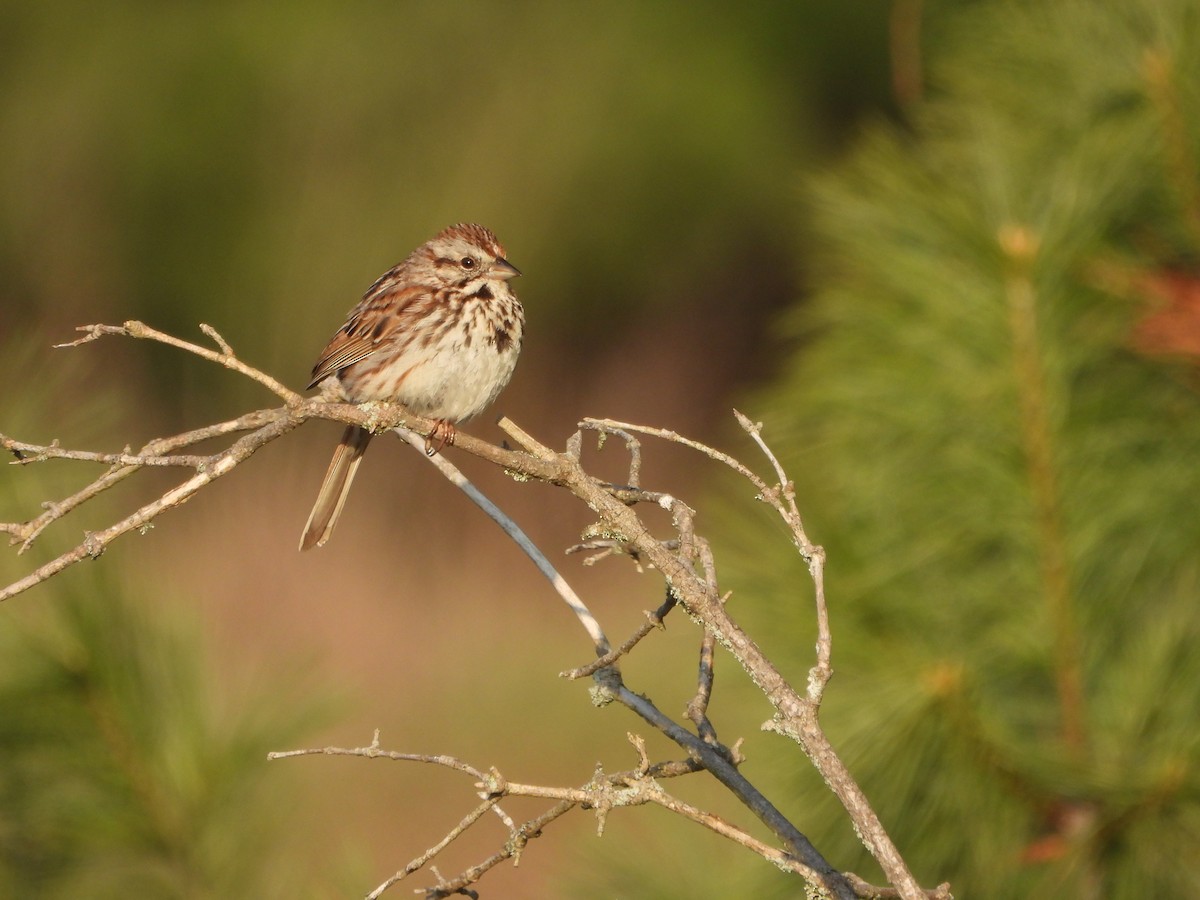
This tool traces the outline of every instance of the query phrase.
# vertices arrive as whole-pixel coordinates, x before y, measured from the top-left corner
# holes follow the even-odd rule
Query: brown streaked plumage
[[[487,407],[510,380],[522,343],[525,313],[507,281],[521,273],[505,259],[505,250],[490,230],[477,224],[457,224],[444,230],[376,280],[320,355],[312,373],[311,388],[332,378],[340,395],[349,402],[384,401],[400,403],[419,415],[440,420],[427,446],[432,454],[454,438],[454,425],[472,417]],[[332,459],[299,545],[301,550],[325,544],[334,528],[371,434],[356,426],[347,427]]]

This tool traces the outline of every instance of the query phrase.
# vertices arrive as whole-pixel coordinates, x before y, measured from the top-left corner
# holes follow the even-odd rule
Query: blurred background
[[[1200,621],[1200,418],[1195,361],[1200,350],[1200,14],[1185,0],[1054,4],[935,0],[725,3],[134,3],[0,4],[0,431],[25,440],[113,450],[273,403],[251,383],[164,347],[118,340],[53,351],[79,324],[137,319],[192,340],[208,322],[247,360],[298,390],[327,339],[376,276],[450,222],[482,221],[506,243],[529,326],[514,383],[467,431],[495,441],[501,413],[557,447],[586,415],[659,425],[720,446],[765,471],[729,414],[735,404],[758,419],[795,480],[812,539],[827,545],[837,674],[824,709],[830,733],[924,885],[950,880],[961,897],[1187,897],[1200,890],[1200,658],[1193,651]],[[294,549],[340,427],[316,422],[272,446],[146,533],[6,604],[0,617],[0,897],[358,897],[438,840],[475,802],[466,778],[411,765],[325,757],[266,763],[267,750],[368,743],[377,727],[387,749],[453,755],[521,782],[565,785],[636,764],[624,733],[645,730],[623,710],[591,708],[584,685],[556,677],[590,656],[578,624],[501,533],[399,441],[376,442],[330,545],[302,556]],[[646,809],[613,814],[600,840],[587,813],[573,813],[482,882],[484,897],[795,897],[799,883],[708,834]],[[697,506],[736,615],[798,684],[812,662],[811,584],[779,528],[741,486],[692,455],[648,442],[643,481]],[[758,730],[771,710],[720,656],[713,719],[726,743],[745,735],[746,771],[838,866],[881,879],[798,749]],[[448,452],[553,558],[591,523],[582,507]],[[571,556],[562,569],[618,641],[661,601],[661,582],[618,560],[584,568]],[[692,694],[698,634],[682,616],[624,664],[628,684],[678,714]],[[145,472],[43,535],[27,554],[0,557],[6,584],[182,478]],[[23,521],[96,475],[75,463],[0,468],[0,521]],[[483,822],[439,862],[447,877],[497,850],[505,834]],[[668,788],[753,830],[755,824],[717,790],[695,779]],[[626,460],[614,444],[587,462],[618,479]]]

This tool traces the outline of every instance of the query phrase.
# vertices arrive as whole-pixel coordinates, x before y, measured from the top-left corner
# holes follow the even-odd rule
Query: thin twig
[[[630,459],[628,474],[628,486],[635,488],[640,488],[640,478],[642,459],[640,441],[627,430],[616,427],[609,428],[603,427],[596,429],[598,433],[598,449],[602,449],[607,435],[615,434],[624,440]]]
[[[539,815],[521,824],[500,851],[480,863],[465,870],[453,879],[440,881],[439,886],[425,890],[425,896],[431,900],[438,900],[464,891],[466,887],[478,881],[488,871],[506,860],[518,858],[530,840],[541,835],[545,827],[558,818],[575,808],[576,804],[571,801],[561,801]]]
[[[807,535],[795,499],[794,483],[788,478],[781,464],[761,435],[762,423],[755,423],[735,409],[734,414],[739,423],[771,463],[779,480],[778,491],[769,491],[770,496],[765,497],[779,512],[793,531],[797,542],[797,547],[805,559],[812,551],[813,546]]]
[[[766,485],[756,474],[728,454],[683,436],[671,430],[622,422],[614,420],[587,417],[579,423],[581,428],[613,433],[624,432],[635,432],[653,436],[691,448],[730,467],[761,489],[765,489]]]
[[[808,566],[815,593],[815,608],[818,634],[816,647],[817,660],[809,672],[807,683],[807,695],[815,710],[820,708],[825,688],[832,676],[832,638],[824,582],[825,550],[808,539],[796,501],[794,484],[787,476],[782,465],[761,435],[762,425],[754,422],[735,409],[734,414],[742,428],[747,432],[771,463],[779,479],[780,489],[767,498],[780,514],[792,532],[793,542]]]
[[[582,560],[583,566],[592,566],[612,556],[625,556],[633,563],[638,574],[643,574],[645,570],[635,552],[631,551],[626,543],[617,539],[597,538],[586,540],[578,544],[567,547],[565,551],[566,555],[593,550],[598,551]]]
[[[471,811],[436,844],[412,860],[403,868],[387,879],[366,895],[368,900],[374,900],[383,894],[386,890],[413,873],[421,869],[486,813],[496,805],[496,798],[487,798]]]
[[[599,657],[609,652],[610,645],[598,621],[566,580],[513,520],[475,487],[456,466],[440,454],[429,456],[425,451],[425,442],[423,438],[405,428],[396,428],[396,432],[416,449],[428,460],[453,484],[461,490],[482,510],[497,523],[530,559],[572,611],[591,638]]]
[[[212,460],[212,456],[188,455],[168,455],[162,456],[139,454],[128,452],[116,453],[70,450],[60,447],[55,441],[48,445],[31,444],[11,439],[0,435],[0,446],[21,454],[19,459],[12,460],[9,465],[28,465],[52,459],[63,459],[92,462],[131,467],[175,467],[201,469]]]
[[[470,775],[481,781],[486,777],[484,772],[452,756],[441,754],[436,755],[404,753],[382,749],[380,742],[380,731],[376,728],[371,744],[362,747],[348,748],[332,746],[284,751],[272,751],[267,754],[267,760],[273,760],[315,755],[360,757],[371,759],[381,758],[393,761],[419,762],[451,769]]]
[[[717,739],[716,731],[708,716],[708,708],[713,690],[715,638],[712,633],[706,630],[703,634],[701,642],[696,694],[689,703],[686,712],[687,716],[696,725],[699,735],[710,743],[716,743]],[[700,559],[709,590],[714,592],[718,589],[714,562],[710,546],[706,540],[697,539]]]
[[[482,802],[468,813],[435,844],[379,885],[367,896],[376,898],[389,888],[425,866],[505,797],[520,796],[557,800],[557,804],[542,815],[510,829],[509,839],[501,851],[453,879],[439,879],[439,885],[426,891],[428,896],[447,896],[475,882],[489,869],[505,859],[517,857],[528,840],[539,835],[543,827],[555,818],[578,806],[595,810],[600,824],[614,808],[652,803],[662,806],[753,848],[762,843],[716,817],[676,800],[662,789],[656,779],[681,776],[702,770],[692,759],[651,764],[646,755],[644,743],[630,737],[640,757],[637,769],[608,774],[598,770],[588,782],[577,788],[541,786],[512,782],[493,769],[487,772],[451,756],[404,753],[381,749],[378,729],[369,746],[352,748],[328,747],[272,752],[267,755],[270,760],[316,755],[347,756],[429,764],[451,769],[474,777]],[[779,851],[764,845],[775,855],[770,858],[780,857]]]
[[[665,616],[677,603],[669,591],[663,604],[655,611],[644,611],[647,620],[624,642],[616,649],[612,650],[588,664],[577,668],[560,672],[560,676],[572,680],[592,675],[601,669],[612,665],[629,652],[645,637],[652,631],[662,629]]]
[[[182,504],[202,488],[231,471],[260,448],[301,424],[298,419],[286,418],[265,426],[250,434],[241,438],[225,451],[214,456],[213,463],[126,518],[103,530],[86,533],[84,541],[71,550],[50,561],[23,578],[0,590],[0,601],[6,600],[44,581],[83,559],[99,557],[113,540],[128,532],[141,529],[148,525],[161,513]]]
[[[46,501],[43,514],[27,522],[0,524],[0,532],[7,532],[22,543],[17,554],[25,552],[41,532],[53,522],[58,520],[74,509],[130,476],[142,466],[136,464],[117,468],[106,473],[79,491],[60,501]],[[287,413],[283,410],[267,410],[253,412],[229,421],[218,423],[168,438],[156,439],[145,445],[135,456],[140,459],[144,456],[156,456],[212,438],[259,428]],[[17,442],[0,434],[0,445],[10,450]]]
[[[235,356],[229,345],[210,325],[200,325],[201,330],[219,345],[219,353],[161,332],[135,320],[130,320],[119,326],[99,324],[80,326],[75,329],[84,333],[84,337],[54,346],[58,348],[71,348],[95,341],[106,335],[122,335],[140,339],[147,339],[181,349],[237,372],[259,383],[278,396],[289,406],[299,403],[303,398],[263,372],[245,364]]]

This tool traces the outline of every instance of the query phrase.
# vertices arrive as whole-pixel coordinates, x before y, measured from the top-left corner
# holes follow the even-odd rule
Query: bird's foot
[[[437,455],[446,445],[452,445],[456,436],[455,426],[445,419],[439,419],[425,441],[425,454],[430,457]]]

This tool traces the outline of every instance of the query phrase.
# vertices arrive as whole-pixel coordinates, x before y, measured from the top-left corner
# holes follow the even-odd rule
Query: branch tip
[[[226,340],[210,325],[201,322],[199,327],[201,331],[216,343],[224,355],[231,357],[235,357],[233,350]]]

